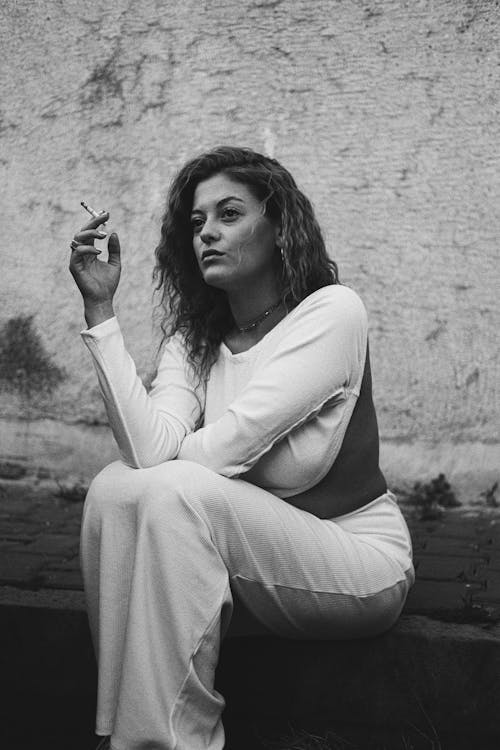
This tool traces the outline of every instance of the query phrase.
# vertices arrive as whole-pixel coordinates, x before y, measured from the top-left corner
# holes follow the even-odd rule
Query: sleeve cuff
[[[116,316],[114,316],[96,325],[91,328],[80,331],[80,335],[84,338],[100,339],[105,337],[110,334],[120,330],[118,320]]]

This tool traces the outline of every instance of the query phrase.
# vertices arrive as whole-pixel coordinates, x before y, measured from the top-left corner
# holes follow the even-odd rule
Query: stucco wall
[[[32,331],[47,359],[65,377],[52,395],[38,391],[18,398],[11,388],[0,396],[1,414],[14,420],[27,416],[93,423],[104,417],[90,360],[77,335],[83,324],[80,299],[67,270],[69,240],[84,217],[79,200],[111,210],[110,226],[120,232],[125,266],[116,307],[131,351],[143,374],[151,369],[151,282],[152,256],[167,186],[175,170],[192,154],[223,142],[248,145],[280,158],[314,202],[332,256],[338,261],[342,280],[360,292],[369,311],[375,396],[386,459],[395,473],[407,471],[395,448],[409,445],[421,469],[437,445],[455,467],[461,446],[473,469],[493,476],[498,466],[500,413],[498,340],[500,137],[500,5],[490,0],[321,0],[222,0],[214,2],[78,2],[74,0],[9,1],[2,3],[0,120],[2,254],[0,326],[19,315],[32,315]]]

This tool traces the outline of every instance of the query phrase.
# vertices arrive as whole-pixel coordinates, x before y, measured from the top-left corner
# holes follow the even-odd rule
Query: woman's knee
[[[177,522],[184,522],[191,518],[197,524],[201,518],[208,521],[210,514],[211,498],[217,495],[210,488],[211,471],[200,465],[193,462],[181,460],[173,460],[146,470],[142,478],[142,492],[138,508],[138,512],[148,525],[154,528],[156,524],[173,528]]]
[[[217,506],[221,497],[211,486],[214,479],[214,472],[194,462],[179,460],[171,460],[147,469],[135,469],[117,461],[105,467],[92,481],[87,495],[85,511],[100,515],[133,506],[135,511],[143,517],[147,517],[149,524],[168,521],[174,523],[176,518],[193,513],[207,517],[212,514],[214,502]]]
[[[85,512],[93,511],[93,512],[111,508],[121,504],[129,504],[134,498],[134,488],[137,483],[134,476],[136,470],[119,461],[115,461],[107,466],[98,473],[91,483],[88,490],[85,502]]]
[[[152,497],[163,497],[165,501],[175,503],[177,499],[182,498],[191,501],[195,504],[202,502],[207,495],[215,494],[210,490],[213,482],[218,476],[211,470],[194,462],[182,460],[171,460],[150,468],[143,470],[140,480],[147,496]]]

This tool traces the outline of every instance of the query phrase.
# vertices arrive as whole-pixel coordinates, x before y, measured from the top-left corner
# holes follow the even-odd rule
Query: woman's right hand
[[[106,263],[97,258],[101,251],[94,247],[94,239],[103,239],[106,235],[97,228],[110,217],[107,211],[92,219],[75,234],[71,246],[71,257],[69,267],[71,273],[83,297],[87,321],[90,327],[113,315],[112,301],[119,282],[121,269],[120,254],[120,242],[115,232],[111,234],[108,241],[108,259]]]

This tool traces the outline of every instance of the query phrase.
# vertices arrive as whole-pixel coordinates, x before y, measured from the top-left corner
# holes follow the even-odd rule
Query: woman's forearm
[[[116,318],[112,318],[82,333],[83,339],[92,354],[110,425],[124,462],[135,468],[146,468],[176,457],[181,443],[187,432],[194,430],[199,413],[198,395],[186,383],[183,362],[179,361],[173,344],[166,348],[159,370],[161,377],[155,381],[151,393],[147,392],[136,370],[135,365],[125,346]]]

